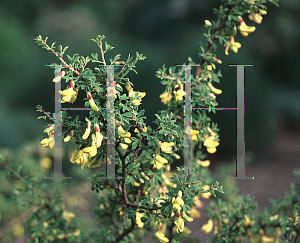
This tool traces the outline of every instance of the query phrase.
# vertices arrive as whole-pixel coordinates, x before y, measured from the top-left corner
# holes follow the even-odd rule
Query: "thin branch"
[[[124,229],[123,233],[117,237],[117,239],[113,242],[115,243],[119,243],[123,238],[134,230],[136,224],[135,221],[131,219],[131,225],[126,229]]]

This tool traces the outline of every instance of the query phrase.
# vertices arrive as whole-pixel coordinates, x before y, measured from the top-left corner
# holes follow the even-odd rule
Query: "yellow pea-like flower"
[[[156,232],[155,236],[159,239],[160,243],[168,243],[169,241],[169,239],[165,237],[165,236],[162,232],[158,231],[160,232]]]
[[[92,96],[90,92],[87,93],[87,94],[89,101],[89,103],[92,109],[98,112],[99,112],[99,109],[95,103]]]
[[[161,98],[161,102],[165,104],[172,99],[172,94],[168,92],[165,92],[159,96]]]
[[[243,36],[248,36],[248,34],[254,32],[256,28],[253,26],[247,26],[244,21],[240,16],[239,18],[240,24],[239,28],[240,32]]]
[[[82,137],[83,140],[86,140],[90,134],[91,130],[90,127],[91,129],[91,123],[86,117],[87,122],[88,120],[87,126],[85,132]]]
[[[213,221],[210,219],[209,219],[207,224],[206,224],[202,226],[202,230],[206,232],[207,233],[211,232],[211,231],[213,228]]]
[[[226,41],[228,42],[224,45],[226,46],[225,53],[227,56],[228,54],[229,56],[228,49],[230,49],[236,53],[238,52],[238,48],[242,47],[240,46],[242,45],[238,42],[236,42],[234,41],[234,37],[233,35],[230,39],[230,41]]]
[[[184,220],[180,217],[182,216],[178,217],[178,219],[174,222],[176,226],[176,230],[178,234],[179,233],[183,231],[184,229]]]
[[[168,153],[172,153],[172,147],[174,144],[174,142],[163,142],[163,144],[160,140],[159,144],[160,142],[160,147],[162,151],[163,152]]]
[[[65,71],[62,71],[59,76],[55,77],[53,80],[53,82],[57,82],[56,83],[61,81],[61,78],[65,75]]]

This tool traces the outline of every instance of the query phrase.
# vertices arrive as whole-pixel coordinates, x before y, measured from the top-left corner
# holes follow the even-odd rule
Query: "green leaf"
[[[133,117],[131,113],[129,112],[125,112],[127,113],[125,113],[121,115],[129,118],[132,118]]]

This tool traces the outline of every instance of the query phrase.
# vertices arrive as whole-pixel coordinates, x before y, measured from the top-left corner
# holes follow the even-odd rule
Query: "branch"
[[[136,224],[135,221],[131,219],[131,224],[128,228],[124,230],[122,234],[117,237],[117,239],[113,242],[115,243],[119,243],[123,238],[134,230]]]
[[[215,33],[217,34],[220,30],[226,27],[226,22],[232,9],[234,9],[235,5],[236,4],[233,4],[231,9],[230,9],[225,17],[222,21],[222,25],[218,28],[215,29]],[[198,75],[199,77],[201,71],[201,67],[204,63],[206,61],[203,57],[200,63],[200,66],[197,66],[197,70],[194,76],[194,79],[198,78]],[[214,42],[220,37],[216,36],[209,40],[208,39],[208,44],[206,49],[205,52],[205,53],[209,52],[209,50]]]

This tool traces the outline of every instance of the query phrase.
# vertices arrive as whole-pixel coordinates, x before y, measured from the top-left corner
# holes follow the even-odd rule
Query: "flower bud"
[[[260,9],[259,11],[261,15],[266,15],[267,13],[267,11],[265,10]]]
[[[210,26],[212,26],[212,24],[209,20],[205,20],[205,25]]]

